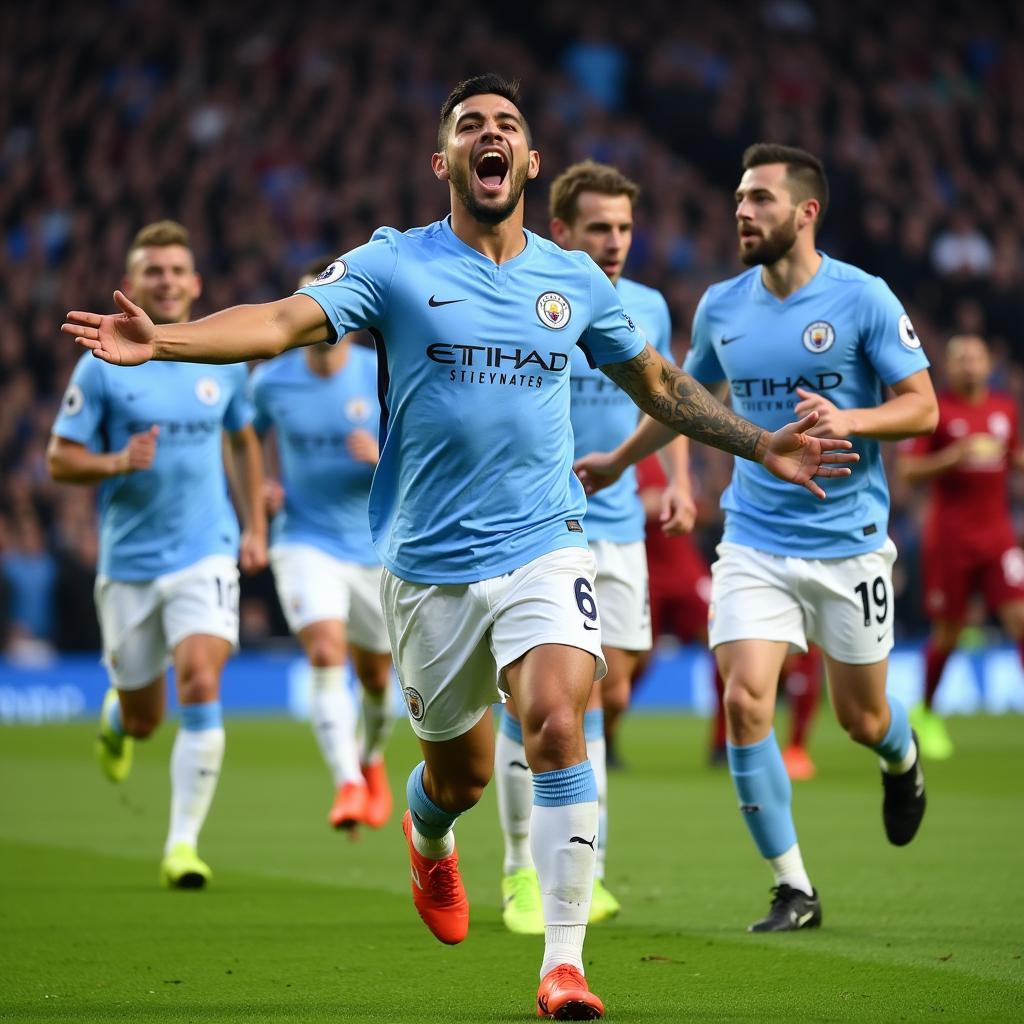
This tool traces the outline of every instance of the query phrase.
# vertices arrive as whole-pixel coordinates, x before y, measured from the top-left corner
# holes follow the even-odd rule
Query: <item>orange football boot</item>
[[[559,1020],[591,1020],[604,1018],[604,1004],[588,987],[585,977],[577,968],[563,963],[549,971],[541,981],[537,997],[537,1017]]]
[[[368,798],[368,790],[366,784],[362,782],[345,782],[338,787],[334,801],[329,813],[329,822],[335,829],[352,829],[366,821]]]
[[[413,845],[411,812],[407,810],[402,818],[402,829],[408,843],[411,866],[411,886],[414,904],[421,918],[437,939],[446,944],[457,944],[466,938],[469,926],[469,906],[458,868],[458,855],[456,851],[439,860],[433,860],[420,854]]]
[[[805,781],[814,777],[816,773],[815,764],[804,747],[793,745],[789,745],[783,750],[782,755],[785,766],[790,779],[794,781]]]
[[[393,809],[392,795],[383,759],[379,759],[372,763],[362,766],[362,771],[366,784],[368,793],[364,819],[365,823],[373,828],[380,828],[388,821]]]

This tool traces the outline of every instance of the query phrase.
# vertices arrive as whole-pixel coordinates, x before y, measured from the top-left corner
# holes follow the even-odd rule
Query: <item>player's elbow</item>
[[[53,481],[63,483],[70,482],[70,469],[62,455],[59,443],[55,438],[51,438],[46,451],[46,465],[48,474]]]
[[[938,425],[939,419],[939,409],[937,401],[934,396],[926,400],[924,408],[921,415],[922,425],[919,433],[922,435],[934,433]]]

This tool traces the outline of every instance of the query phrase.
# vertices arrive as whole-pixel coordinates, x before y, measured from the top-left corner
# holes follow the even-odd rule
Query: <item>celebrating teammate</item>
[[[98,486],[101,527],[96,599],[106,665],[113,685],[103,702],[96,750],[102,769],[114,781],[124,781],[131,768],[133,740],[149,737],[161,722],[165,709],[165,669],[172,659],[182,720],[171,758],[171,816],[161,869],[162,882],[170,887],[198,888],[210,881],[211,869],[197,854],[198,837],[214,795],[223,759],[224,738],[219,691],[222,668],[238,641],[239,558],[243,571],[258,571],[266,565],[266,520],[263,506],[261,456],[247,397],[245,366],[207,368],[179,362],[155,363],[130,374],[85,354],[77,365],[54,426],[48,450],[49,471],[56,481]],[[184,227],[164,220],[140,229],[128,250],[124,288],[136,315],[159,327],[186,322],[201,287]],[[227,494],[222,448],[225,431],[245,526],[239,555],[239,528]]]
[[[385,568],[381,593],[393,654],[424,759],[410,775],[404,829],[409,845],[414,903],[430,930],[443,942],[458,943],[467,935],[469,918],[452,828],[459,815],[477,802],[494,769],[494,732],[489,710],[502,691],[515,697],[535,786],[530,835],[547,925],[537,1009],[540,1016],[583,1020],[604,1014],[583,973],[582,948],[593,883],[598,810],[593,772],[586,757],[582,717],[594,680],[604,672],[593,564],[582,525],[586,498],[572,471],[568,366],[576,343],[646,410],[684,433],[760,463],[779,477],[823,497],[814,477],[849,474],[849,443],[802,433],[819,419],[815,413],[770,434],[726,409],[686,374],[653,351],[621,305],[614,287],[586,255],[565,250],[523,229],[523,187],[540,172],[514,82],[485,74],[457,85],[442,107],[433,171],[450,189],[451,216],[405,234],[386,228],[330,266],[311,287],[277,302],[232,308],[188,325],[157,325],[121,292],[114,292],[119,314],[71,312],[63,329],[102,360],[128,365],[156,358],[216,362],[268,357],[368,326],[377,339],[383,444],[370,495],[370,529]]]
[[[311,723],[332,776],[337,793],[327,818],[335,828],[381,827],[391,814],[392,800],[382,755],[393,720],[389,698],[391,670],[390,648],[379,597],[381,568],[372,546],[368,522],[369,486],[380,454],[375,432],[379,417],[376,356],[346,334],[337,345],[322,343],[257,366],[251,381],[257,431],[263,434],[273,427],[282,480],[269,482],[280,507],[273,521],[270,557],[283,612],[311,664]],[[363,693],[362,751],[357,742],[357,711],[344,675],[349,652]],[[308,285],[328,265],[320,263],[301,279],[300,286]]]
[[[757,466],[738,460],[723,499],[725,530],[713,571],[709,639],[725,681],[729,763],[744,819],[776,882],[769,914],[751,925],[752,931],[781,931],[820,925],[821,903],[803,864],[792,815],[791,787],[773,730],[776,688],[787,654],[815,641],[824,653],[832,699],[838,720],[851,738],[877,752],[882,762],[884,828],[891,843],[903,846],[915,836],[925,811],[924,779],[905,707],[886,694],[887,659],[894,640],[891,568],[897,553],[887,534],[889,499],[878,442],[928,433],[936,426],[937,405],[921,344],[903,308],[883,281],[815,250],[815,234],[827,207],[828,185],[819,160],[801,149],[758,143],[744,153],[742,178],[735,194],[740,259],[752,269],[705,292],[695,314],[691,349],[683,366],[699,380],[715,385],[727,380],[735,407],[768,430],[795,415],[819,414],[810,432],[854,436],[864,465],[856,480],[835,480],[824,506],[779,483]],[[646,455],[670,436],[659,424],[645,424],[615,452],[586,458],[576,468],[592,488]]]
[[[608,674],[594,687],[584,717],[587,754],[594,772],[598,796],[599,820],[594,886],[589,921],[594,923],[617,915],[621,905],[604,884],[608,831],[605,714],[612,728],[629,703],[630,687],[641,653],[649,650],[652,643],[648,596],[648,571],[644,540],[644,512],[637,493],[635,472],[627,472],[615,485],[599,493],[587,503],[585,529],[596,565],[595,593],[601,613],[602,648]],[[564,249],[587,252],[616,288],[620,301],[660,355],[671,360],[671,322],[667,304],[659,292],[622,276],[632,240],[633,206],[640,189],[615,168],[588,160],[569,167],[552,184],[549,197],[552,237]],[[533,793],[520,724],[509,701],[499,727],[495,767],[499,812],[505,843],[502,889],[504,923],[514,933],[543,934],[544,924],[537,874],[530,853],[528,830]],[[635,403],[599,369],[590,365],[580,347],[573,348],[570,367],[571,419],[576,455],[616,446],[636,429],[638,413]],[[663,450],[674,486],[666,489],[667,527],[673,532],[692,526],[694,513],[686,471],[686,438],[678,437]]]
[[[932,708],[947,659],[956,646],[972,593],[978,591],[1024,655],[1024,553],[1019,546],[1008,500],[1009,470],[1024,468],[1024,453],[1019,445],[1017,407],[1012,397],[988,390],[991,362],[988,348],[982,337],[960,334],[947,342],[945,366],[948,391],[939,395],[939,421],[935,434],[904,445],[898,462],[901,474],[908,483],[931,482],[922,549],[925,612],[933,623],[925,654],[924,702],[911,711],[911,721],[918,734],[923,756],[937,759],[950,758],[954,749],[942,719]]]

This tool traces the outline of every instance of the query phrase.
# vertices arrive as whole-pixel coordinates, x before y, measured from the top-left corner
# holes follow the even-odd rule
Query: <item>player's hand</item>
[[[127,474],[150,469],[155,458],[158,434],[160,429],[158,425],[152,425],[148,430],[131,435],[126,445],[118,454],[118,467],[120,473]]]
[[[350,433],[347,442],[347,448],[352,457],[359,461],[365,462],[371,465],[377,465],[380,455],[378,441],[372,434],[365,430],[355,430]]]
[[[94,356],[114,365],[128,366],[141,364],[153,358],[155,351],[155,327],[150,317],[118,289],[113,297],[121,312],[107,315],[78,311],[70,311],[60,331],[73,337],[78,344],[92,351]]]
[[[662,492],[659,518],[662,532],[667,536],[675,536],[692,532],[696,521],[697,507],[688,488],[678,488],[670,485]]]
[[[849,440],[813,436],[809,431],[817,423],[818,413],[813,411],[798,421],[788,424],[769,435],[768,444],[761,461],[766,469],[780,479],[803,486],[818,498],[825,499],[825,491],[814,481],[814,477],[848,476],[851,472],[849,464],[859,461],[859,455],[848,450],[853,446]]]
[[[575,462],[573,469],[583,486],[586,494],[589,496],[616,482],[627,467],[618,464],[614,458],[613,453],[590,453]]]
[[[840,409],[822,394],[798,387],[795,392],[801,400],[795,407],[795,415],[802,417],[817,411],[818,419],[814,427],[807,432],[816,437],[847,437],[855,432],[852,415],[849,411]]]
[[[277,515],[284,506],[285,492],[281,482],[274,478],[266,477],[263,484],[263,497],[266,514],[272,516]]]
[[[242,572],[248,575],[257,573],[268,567],[268,553],[267,538],[265,533],[252,531],[247,529],[242,534],[240,542],[239,559],[239,566]]]

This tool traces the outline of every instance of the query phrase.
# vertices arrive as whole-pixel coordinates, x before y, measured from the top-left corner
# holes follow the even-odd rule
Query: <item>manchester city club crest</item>
[[[203,404],[210,406],[215,405],[219,399],[221,393],[219,384],[215,379],[208,377],[202,377],[197,380],[195,386],[195,391],[196,395]]]
[[[417,721],[421,721],[424,714],[424,704],[420,694],[413,686],[406,686],[403,690],[403,694],[410,716]]]
[[[826,321],[816,321],[806,327],[802,336],[803,345],[809,351],[816,354],[824,353],[832,347],[835,341],[835,331],[832,325]]]
[[[353,397],[346,402],[345,407],[345,416],[350,422],[357,423],[362,423],[366,422],[370,415],[370,405],[366,398],[362,397]]]
[[[541,323],[550,329],[560,330],[567,326],[571,318],[571,308],[567,299],[558,292],[550,291],[542,294],[538,299],[536,305],[536,311]]]

